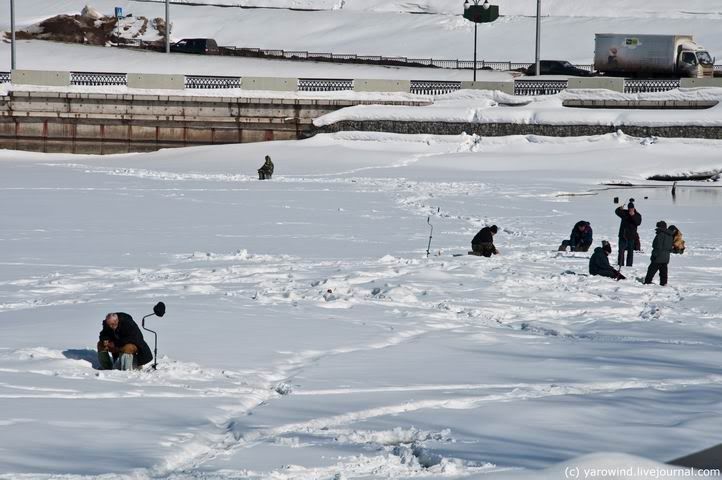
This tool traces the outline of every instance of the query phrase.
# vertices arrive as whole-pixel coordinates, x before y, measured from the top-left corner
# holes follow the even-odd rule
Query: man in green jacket
[[[663,286],[667,284],[668,276],[668,265],[670,258],[670,254],[673,249],[675,229],[668,227],[665,221],[659,221],[656,225],[656,234],[652,245],[653,249],[651,255],[651,262],[646,275],[644,283],[651,284],[654,277],[659,270],[660,276],[660,285]]]

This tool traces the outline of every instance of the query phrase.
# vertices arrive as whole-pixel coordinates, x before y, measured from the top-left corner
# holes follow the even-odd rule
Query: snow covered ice
[[[720,192],[715,183],[678,184],[676,204],[666,188],[607,190],[602,182],[643,183],[649,175],[721,169],[718,141],[658,139],[652,142],[619,134],[565,139],[538,137],[481,138],[342,133],[302,141],[208,147],[104,157],[0,152],[0,264],[0,394],[3,406],[0,416],[0,478],[83,478],[102,474],[104,478],[466,478],[481,475],[557,475],[555,463],[598,452],[623,451],[634,465],[655,464],[719,443],[722,378],[720,344]],[[631,278],[644,275],[657,219],[676,224],[685,234],[688,252],[671,260],[669,287],[586,276],[589,254],[561,254],[554,250],[579,218],[591,221],[597,245],[603,238],[617,243],[613,196],[637,198],[644,252],[624,274]],[[125,372],[95,370],[95,341],[106,312],[126,311],[139,321],[159,299],[169,306],[165,317],[147,320],[159,333],[159,371]],[[464,255],[475,232],[485,223],[497,223],[499,256],[487,259]],[[269,153],[277,167],[273,181],[257,182],[254,172]],[[434,227],[431,255],[427,260],[428,215]]]

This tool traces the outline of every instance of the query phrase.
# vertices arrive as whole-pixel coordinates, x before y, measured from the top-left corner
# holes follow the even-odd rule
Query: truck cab
[[[714,65],[715,59],[711,57],[708,52],[695,44],[687,44],[681,46],[678,58],[677,65],[678,72],[683,76],[693,78],[714,77]]]

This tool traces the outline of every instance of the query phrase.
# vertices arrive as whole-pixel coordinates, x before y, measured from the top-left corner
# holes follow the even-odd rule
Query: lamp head
[[[464,8],[466,11],[470,7],[469,0],[465,0],[464,4]]]
[[[488,10],[490,8],[490,4],[489,4],[488,0],[485,0],[484,4],[481,6],[486,10]]]
[[[166,309],[165,305],[163,302],[159,302],[153,307],[153,311],[155,315],[159,317],[163,317],[165,313]]]

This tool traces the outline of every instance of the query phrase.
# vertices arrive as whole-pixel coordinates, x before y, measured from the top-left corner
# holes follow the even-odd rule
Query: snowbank
[[[626,100],[643,99],[664,100],[722,100],[722,88],[693,88],[660,93],[630,95],[600,90],[590,90],[563,92],[557,95],[538,96],[525,100],[526,105],[507,101],[500,92],[464,91],[435,97],[433,105],[416,107],[372,106],[363,105],[345,108],[325,115],[314,120],[314,125],[319,127],[343,121],[361,121],[384,120],[415,122],[501,123],[567,125],[650,126],[722,126],[722,105],[718,104],[708,109],[700,110],[650,110],[569,108],[562,105],[564,99],[579,99],[602,100],[607,99]],[[503,98],[504,104],[498,101]]]

